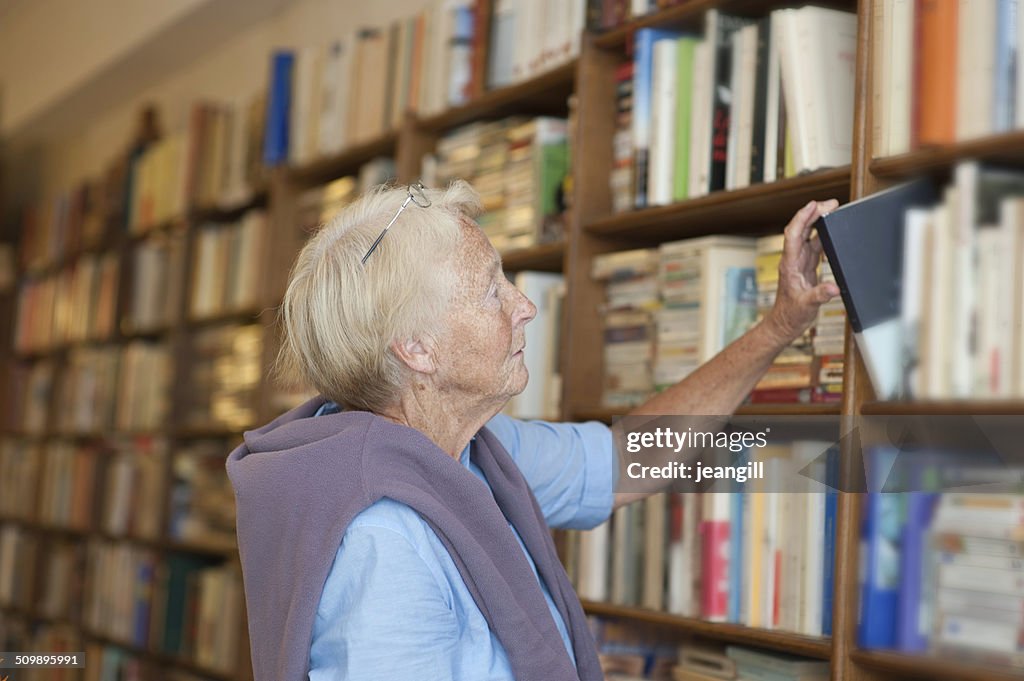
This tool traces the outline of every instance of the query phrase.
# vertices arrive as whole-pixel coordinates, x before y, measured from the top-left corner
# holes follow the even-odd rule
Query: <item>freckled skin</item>
[[[536,308],[503,274],[498,255],[478,226],[471,220],[461,220],[462,239],[450,262],[437,265],[453,267],[457,275],[457,286],[437,337],[417,339],[419,348],[403,355],[401,344],[397,344],[399,357],[411,368],[411,383],[394,408],[386,410],[382,415],[422,431],[451,456],[457,457],[473,435],[514,396],[525,388],[529,376],[523,358],[525,327],[536,315]]]

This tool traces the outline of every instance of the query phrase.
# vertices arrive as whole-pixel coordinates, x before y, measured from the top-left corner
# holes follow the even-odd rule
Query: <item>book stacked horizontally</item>
[[[814,355],[812,344],[813,331],[809,329],[788,345],[775,359],[765,374],[758,382],[750,397],[751,403],[806,403],[812,401],[816,381]],[[757,239],[756,273],[758,296],[758,319],[764,318],[774,306],[779,283],[779,265],[783,253],[784,235],[775,235]]]
[[[654,389],[652,366],[654,358],[654,338],[653,313],[659,304],[658,268],[659,262],[658,251],[654,249],[638,249],[596,256],[593,261],[591,274],[595,280],[607,282],[604,318],[604,387],[602,402],[607,407],[624,407],[635,406],[651,395]]]
[[[655,314],[657,333],[657,346],[654,373],[655,386],[662,389],[679,381],[747,330],[755,318],[756,283],[754,277],[754,259],[753,240],[739,237],[712,236],[667,243],[660,246],[659,287],[663,305]]]

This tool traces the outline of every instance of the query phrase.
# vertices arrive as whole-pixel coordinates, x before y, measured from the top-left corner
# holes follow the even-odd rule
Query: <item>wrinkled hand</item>
[[[813,225],[819,216],[835,210],[839,202],[833,199],[823,202],[811,201],[796,214],[786,227],[783,254],[780,262],[778,288],[774,306],[766,318],[766,322],[781,341],[787,344],[800,336],[816,319],[819,306],[839,294],[839,288],[833,283],[818,283],[816,271],[823,252],[817,234],[812,237]]]

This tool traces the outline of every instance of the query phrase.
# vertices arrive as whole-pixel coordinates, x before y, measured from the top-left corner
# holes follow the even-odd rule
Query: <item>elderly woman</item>
[[[450,680],[594,681],[603,678],[581,606],[557,558],[548,527],[590,528],[606,520],[614,506],[636,498],[612,493],[615,460],[610,429],[601,424],[524,423],[497,414],[509,398],[523,390],[529,377],[523,361],[524,329],[537,310],[503,275],[500,258],[473,219],[481,210],[476,193],[460,181],[443,191],[383,188],[355,202],[307,243],[294,266],[283,304],[284,335],[282,366],[316,388],[321,395],[246,436],[227,462],[237,499],[238,531],[256,681],[429,679]],[[833,285],[817,285],[814,272],[821,250],[809,236],[814,218],[832,205],[810,203],[789,224],[776,305],[771,315],[690,377],[649,401],[638,413],[731,413],[778,353],[813,321],[818,306],[837,293]]]

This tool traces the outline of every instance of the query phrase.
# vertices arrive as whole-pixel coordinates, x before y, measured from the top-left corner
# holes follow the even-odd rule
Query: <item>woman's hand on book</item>
[[[778,285],[774,306],[764,322],[787,344],[802,335],[816,320],[819,307],[840,293],[834,282],[818,283],[817,270],[821,259],[822,249],[813,225],[820,216],[836,209],[839,204],[837,200],[831,199],[823,202],[811,201],[794,216],[786,227],[783,253],[780,261]]]

